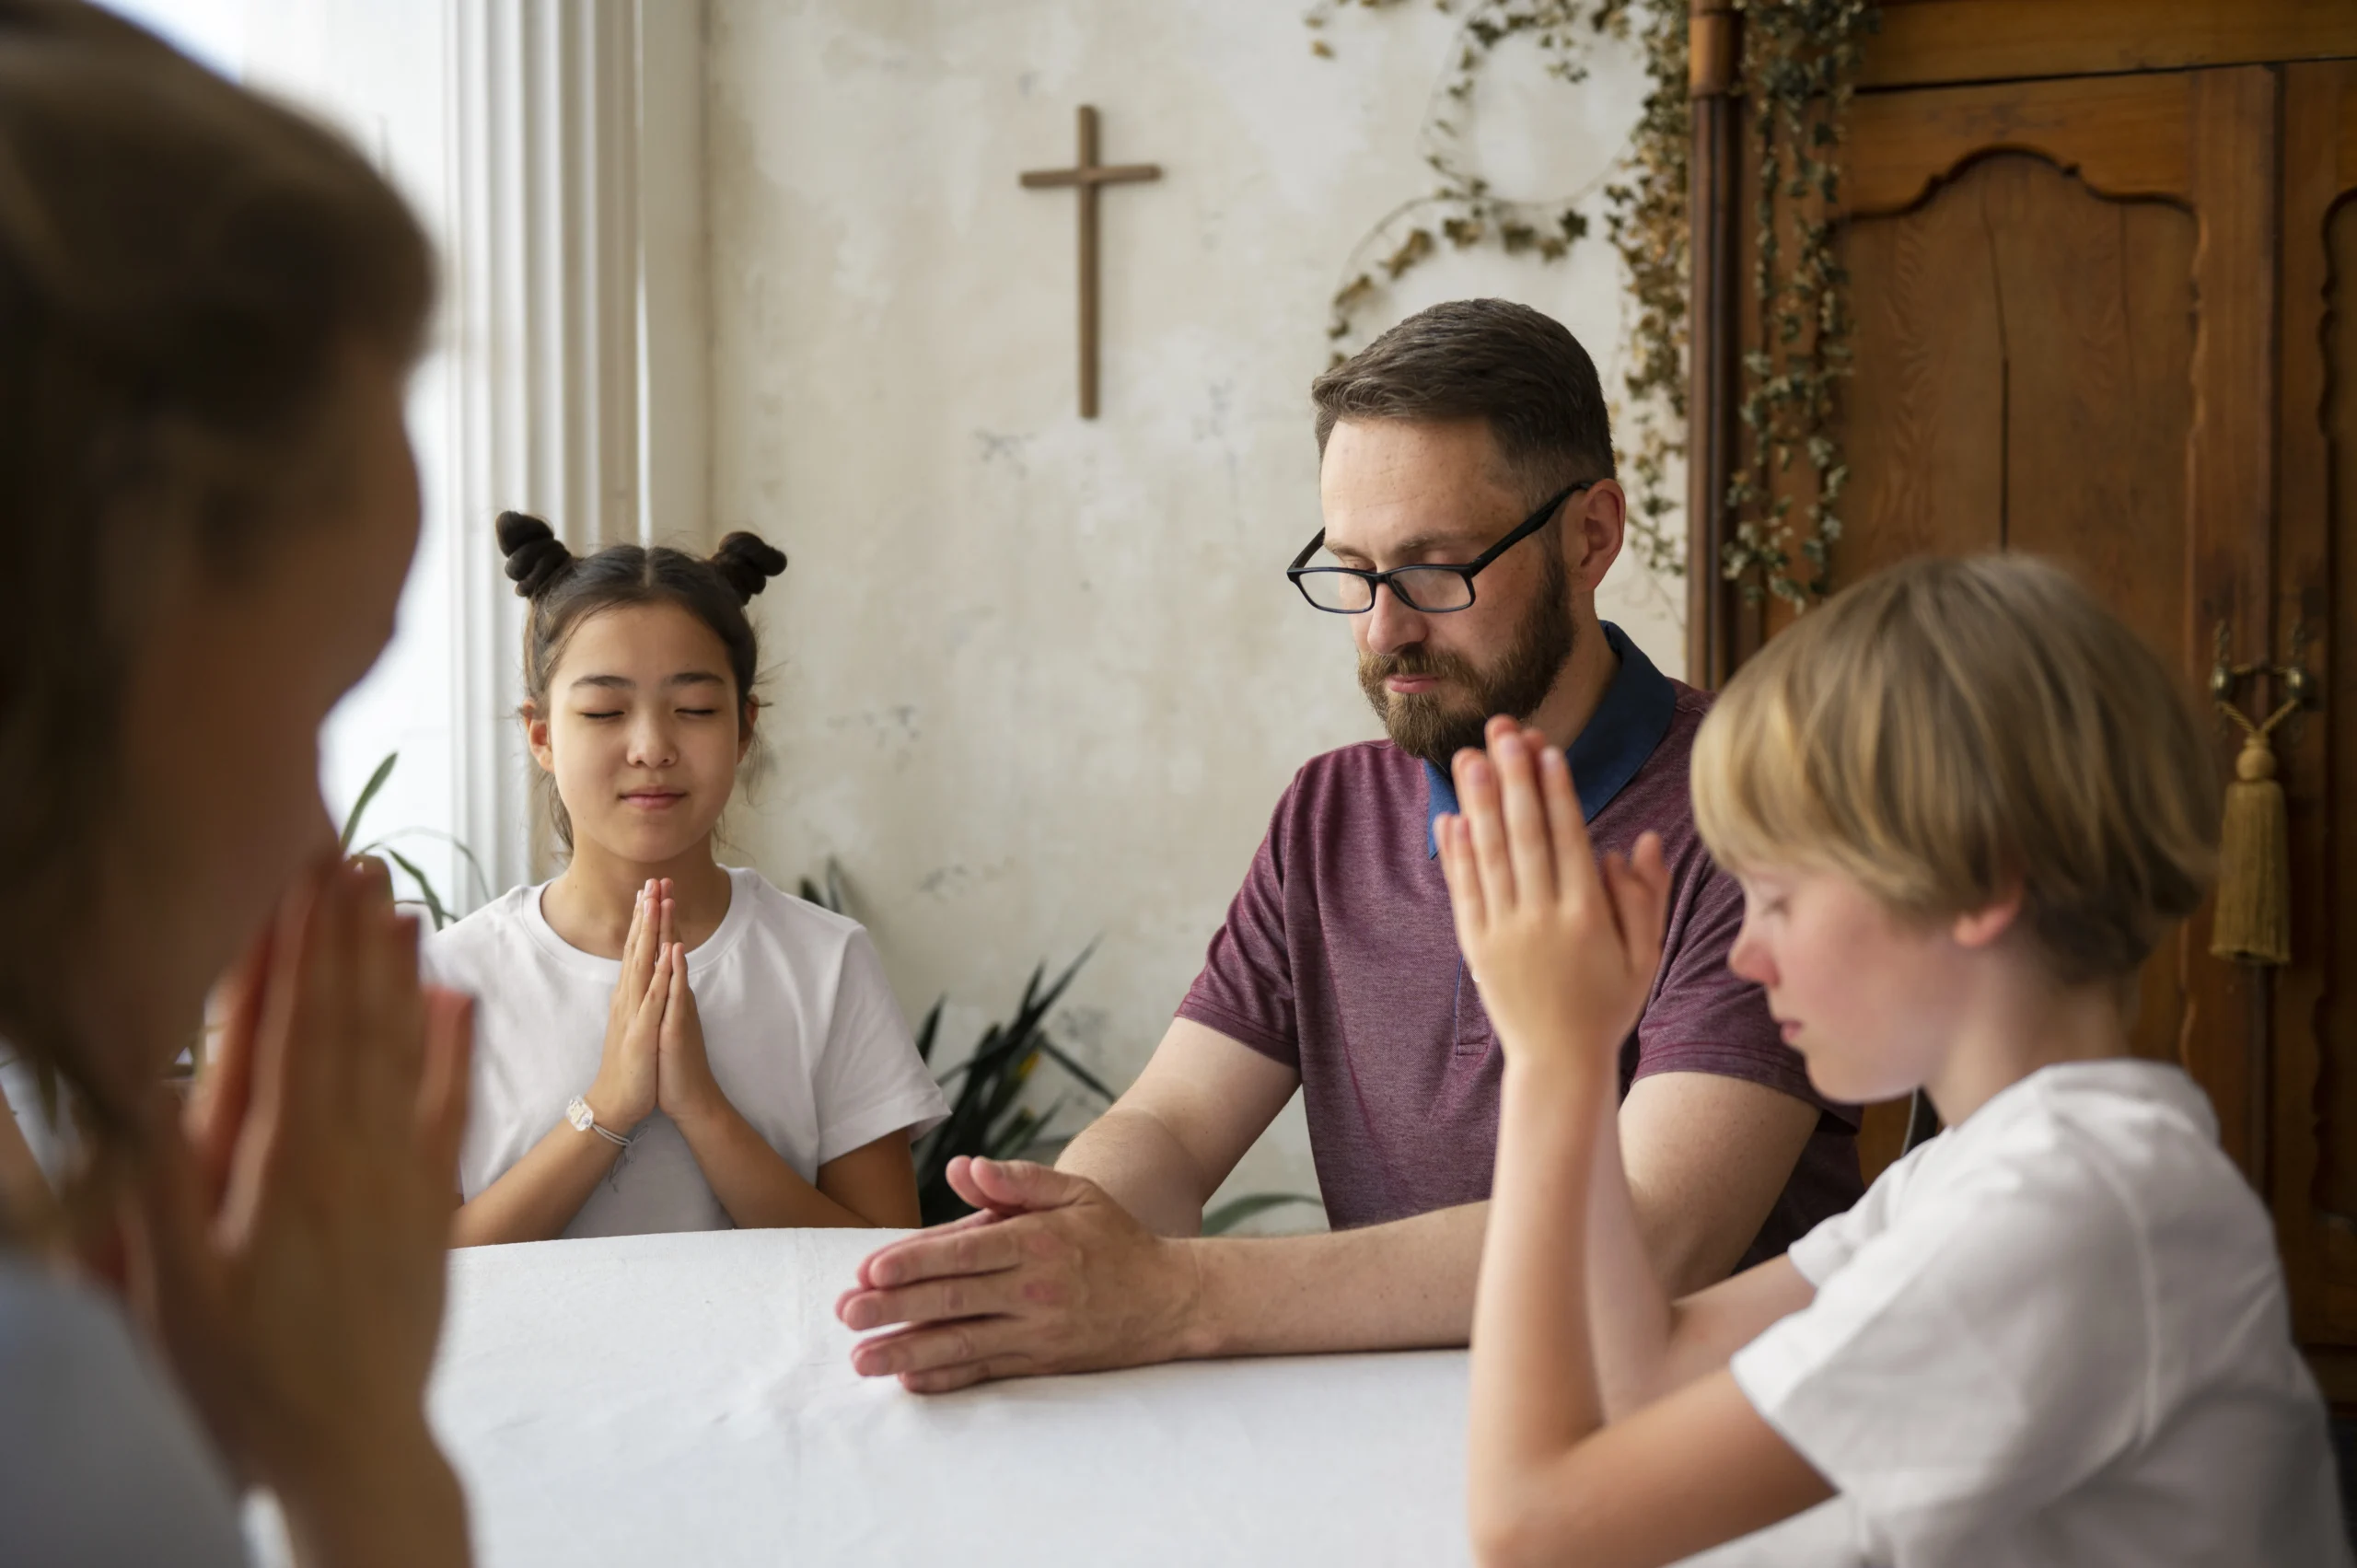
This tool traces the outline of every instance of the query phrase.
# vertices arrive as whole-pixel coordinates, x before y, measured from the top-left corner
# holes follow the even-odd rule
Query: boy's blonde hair
[[[1993,903],[2017,877],[2024,890],[2024,928],[2067,983],[2133,973],[2166,930],[2199,904],[2214,869],[2221,789],[2206,741],[2168,670],[2131,632],[2058,568],[2012,555],[1909,562],[1849,588],[1778,636],[1731,680],[1699,731],[1690,772],[1697,826],[1713,856],[1730,869],[1797,865],[1842,872],[1903,915],[1934,922]]]

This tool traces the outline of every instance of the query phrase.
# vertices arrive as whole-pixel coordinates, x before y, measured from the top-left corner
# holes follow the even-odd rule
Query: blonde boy
[[[1474,1328],[1469,1514],[1484,1562],[1848,1564],[2348,1564],[2319,1398],[2293,1347],[2268,1214],[2218,1149],[2207,1100],[2176,1067],[2130,1056],[2125,1009],[2135,971],[2164,933],[2195,907],[2211,874],[2218,786],[2204,740],[2157,659],[2059,571],[2018,557],[1910,563],[1853,587],[1784,633],[1731,683],[1697,738],[1691,785],[1701,835],[1747,898],[1731,966],[1759,983],[1821,1093],[1854,1102],[1926,1089],[1950,1130],[1890,1167],[1851,1213],[1824,1223],[1781,1257],[1678,1302],[1666,1299],[1639,1244],[1613,1130],[1611,1053],[1647,992],[1665,912],[1658,845],[1599,865],[1587,844],[1562,756],[1504,719],[1455,764],[1463,816],[1445,821],[1439,841],[1460,941],[1508,1054],[1495,1186]]]

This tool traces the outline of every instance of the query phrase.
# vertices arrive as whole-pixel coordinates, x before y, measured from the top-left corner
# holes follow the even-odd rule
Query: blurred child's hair
[[[2065,983],[2124,977],[2138,968],[2169,925],[2193,912],[2213,873],[2221,794],[2210,749],[2176,681],[2143,643],[2060,569],[2022,556],[1908,562],[1850,587],[1776,637],[1730,681],[1700,729],[1690,769],[1697,826],[1714,858],[1730,869],[1796,865],[1841,872],[1904,915],[1933,922],[1996,902],[2017,880],[2024,892],[2024,928]]]
[[[760,703],[753,691],[759,669],[759,639],[744,607],[787,565],[787,556],[749,531],[727,534],[711,558],[701,558],[668,546],[616,545],[576,558],[541,518],[511,510],[498,516],[495,534],[517,594],[529,601],[524,641],[524,681],[527,704],[534,716],[548,717],[550,684],[573,633],[597,612],[622,606],[668,604],[679,606],[713,632],[725,647],[735,685],[736,712],[741,729]],[[568,854],[575,847],[571,819],[548,774],[536,773],[556,833]]]
[[[0,930],[0,1031],[44,1074],[64,1077],[103,1141],[130,1138],[126,1111],[108,1105],[56,1001],[58,964],[78,945],[91,846],[121,831],[122,691],[161,576],[185,570],[233,581],[267,557],[271,542],[346,514],[338,488],[348,463],[348,360],[356,349],[404,369],[419,349],[433,303],[434,262],[423,228],[363,155],[321,124],[213,75],[115,13],[69,0],[0,0],[0,884],[11,891]]]

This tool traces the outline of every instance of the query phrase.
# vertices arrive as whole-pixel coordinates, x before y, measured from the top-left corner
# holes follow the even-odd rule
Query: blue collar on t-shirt
[[[1590,822],[1638,772],[1666,734],[1674,715],[1676,699],[1672,683],[1618,626],[1601,621],[1606,643],[1620,658],[1619,668],[1593,715],[1565,750],[1585,819]],[[1428,787],[1428,855],[1438,854],[1432,820],[1458,809],[1450,775],[1428,761],[1424,763]]]

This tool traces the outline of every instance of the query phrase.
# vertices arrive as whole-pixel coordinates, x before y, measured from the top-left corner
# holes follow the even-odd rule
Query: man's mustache
[[[1478,684],[1478,672],[1472,663],[1460,656],[1431,650],[1419,645],[1387,654],[1370,654],[1360,656],[1360,674],[1363,684],[1371,689],[1378,688],[1382,682],[1396,676],[1424,676],[1454,680],[1468,684]]]

